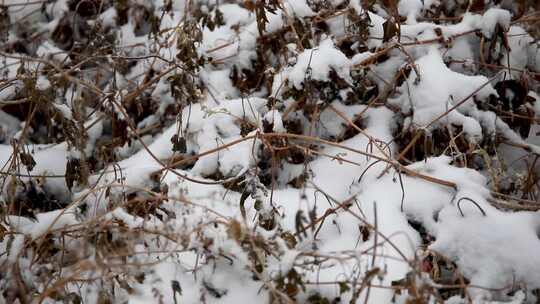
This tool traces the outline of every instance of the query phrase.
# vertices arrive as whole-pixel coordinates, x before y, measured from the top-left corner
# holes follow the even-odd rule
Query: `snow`
[[[41,3],[37,2],[32,2],[25,0],[5,0],[2,4],[8,6],[8,12],[11,18],[15,20],[22,20],[26,17],[27,22],[33,19],[27,16],[36,16],[39,11],[41,7]]]
[[[13,224],[17,230],[24,234],[29,236],[33,239],[36,239],[45,235],[51,231],[59,229],[66,227],[70,225],[74,225],[78,224],[72,212],[68,211],[66,212],[62,210],[57,210],[45,213],[41,213],[37,215],[37,219],[35,223],[29,222],[27,220],[26,224],[18,225],[20,222],[20,218],[13,219]]]
[[[284,128],[282,119],[281,114],[280,112],[276,110],[272,110],[267,112],[264,117],[264,121],[265,121],[272,125],[272,131],[278,133],[285,133],[286,129]]]
[[[0,89],[0,104],[23,97],[26,77],[34,76],[36,90],[56,96],[42,105],[56,114],[53,126],[27,121],[13,108],[0,109],[1,206],[14,204],[11,186],[21,194],[16,182],[40,182],[45,192],[66,205],[60,209],[38,213],[33,219],[16,213],[1,214],[0,233],[0,270],[0,303],[14,301],[9,296],[21,276],[34,303],[45,289],[59,285],[58,292],[77,294],[86,303],[100,302],[103,293],[114,303],[265,303],[274,301],[310,303],[316,294],[334,303],[512,303],[536,303],[539,297],[532,291],[540,287],[540,219],[538,211],[515,211],[538,204],[522,190],[540,172],[538,122],[532,123],[529,138],[522,138],[490,103],[499,100],[494,85],[504,79],[524,80],[532,117],[540,117],[539,85],[532,75],[540,70],[539,46],[524,24],[511,23],[512,11],[490,4],[483,14],[465,12],[462,20],[436,23],[421,20],[445,2],[432,0],[400,0],[397,5],[399,15],[407,19],[400,24],[400,36],[385,42],[383,24],[390,17],[383,4],[362,9],[362,1],[324,1],[328,7],[316,9],[317,1],[283,0],[275,13],[265,9],[267,30],[260,34],[255,13],[245,1],[171,1],[171,12],[163,12],[168,0],[134,1],[124,25],[118,26],[119,8],[107,5],[97,17],[117,39],[116,48],[88,68],[49,38],[60,18],[69,13],[68,0],[48,2],[8,9],[9,17],[16,20],[34,11],[27,22],[45,32],[28,53],[66,68],[79,79],[96,85],[104,94],[90,95],[83,86],[64,79],[40,63],[19,59],[17,52],[2,55],[0,72],[11,84]],[[186,34],[180,30],[192,5],[213,17],[220,10],[224,23],[211,29],[197,20],[203,40],[195,45],[201,68],[187,71],[177,44]],[[443,153],[414,159],[397,158],[411,139],[396,140],[410,130],[431,132],[448,130],[453,138]],[[456,294],[442,296],[446,286],[424,268],[429,253],[451,262],[468,283]],[[491,43],[498,24],[507,34],[509,50],[497,40],[493,51],[503,72],[478,66],[480,42]],[[68,189],[65,175],[69,159],[87,158],[92,165],[88,182]],[[141,6],[160,21],[160,35],[136,29]],[[128,142],[114,144],[112,114],[119,120],[129,119]],[[234,82],[233,71],[248,78],[261,76],[261,85],[246,91]],[[349,9],[370,21],[357,21],[368,37],[350,33]],[[62,122],[84,129],[84,138],[65,138]],[[37,162],[31,171],[12,158],[23,150]],[[148,86],[129,108],[125,97],[143,85]],[[509,209],[497,207],[498,191],[507,193]],[[117,70],[118,56],[131,57],[125,71]],[[137,112],[147,97],[152,105],[151,115]],[[194,80],[170,85],[169,76],[175,75]],[[501,189],[497,178],[506,179],[518,190]],[[292,27],[309,41],[309,48],[298,41]],[[19,40],[19,29],[9,29],[9,41]],[[42,302],[59,303],[65,300],[50,294]],[[395,284],[408,278],[412,280],[399,293]],[[148,85],[149,78],[168,70],[160,80]],[[107,144],[114,159],[102,162]],[[376,89],[372,97],[361,96],[365,87]],[[50,271],[51,282],[40,282],[44,270]],[[421,300],[413,298],[427,290],[433,292]],[[186,144],[177,150],[172,138]],[[457,147],[456,140],[465,140],[463,151]],[[337,15],[325,15],[337,7],[341,7]],[[171,85],[183,93],[173,97]],[[456,155],[468,159],[466,164],[456,161]],[[291,287],[296,274],[302,283]],[[274,46],[265,48],[264,41],[273,41]],[[357,46],[347,46],[349,37]],[[314,19],[325,24],[316,28]],[[48,131],[60,136],[47,138]],[[4,1],[8,6],[21,1]]]
[[[403,16],[407,16],[407,23],[415,22],[416,16],[422,9],[425,4],[420,0],[400,0],[398,6],[398,10],[399,14]]]
[[[482,32],[487,38],[491,38],[493,30],[497,24],[501,26],[505,31],[509,29],[511,18],[510,12],[506,10],[495,8],[489,8],[483,15],[481,21],[481,26]]]
[[[537,233],[540,223],[538,216],[531,213],[520,213],[508,214],[495,210],[486,210],[487,216],[483,216],[477,211],[471,210],[467,212],[465,217],[455,214],[451,215],[453,210],[442,210],[440,216],[440,226],[436,241],[429,247],[455,260],[465,276],[471,279],[471,284],[498,288],[514,284],[526,284],[531,288],[538,288],[540,280],[536,267],[539,260],[538,255],[534,253],[540,249],[540,243]],[[483,291],[474,289],[471,292],[480,293]]]
[[[416,65],[419,75],[413,71],[406,83],[399,88],[404,93],[398,101],[404,112],[412,112],[413,114],[410,124],[418,128],[426,128],[438,125],[453,124],[461,126],[471,141],[476,143],[483,138],[482,128],[475,118],[480,116],[472,98],[466,99],[471,93],[477,99],[485,102],[490,95],[498,95],[489,82],[489,79],[483,76],[468,76],[454,72],[446,67],[438,50],[432,48],[428,54],[417,60]],[[456,111],[452,111],[442,119],[436,120],[446,111],[458,105]],[[496,130],[487,130],[488,135]],[[481,87],[480,91],[474,92]]]
[[[331,70],[335,71],[341,78],[352,83],[350,76],[350,68],[351,64],[349,59],[341,52],[335,48],[333,41],[331,39],[327,39],[322,41],[317,49],[306,49],[298,56],[296,64],[289,70],[284,73],[288,74],[284,77],[289,80],[296,89],[301,89],[305,79],[308,79],[324,81],[328,79],[328,75]]]
[[[223,69],[225,70],[202,72],[200,76],[205,83],[212,95],[218,100],[235,98],[239,97],[238,91],[232,85],[232,83],[229,77],[231,71],[227,69]]]
[[[291,15],[297,16],[301,18],[314,16],[315,14],[306,2],[306,0],[285,0],[284,2],[284,6],[288,14]]]
[[[42,44],[41,44],[37,50],[37,55],[41,57],[50,58],[60,63],[67,63],[70,61],[69,57],[67,53],[46,41]]]
[[[529,46],[534,45],[534,40],[524,29],[519,26],[512,25],[508,31],[508,42],[510,50],[504,54],[502,61],[503,65],[508,67],[509,66],[519,70],[523,70],[529,67],[534,70],[536,69],[535,64],[535,57],[533,52],[537,53],[537,47],[529,48]],[[509,76],[518,80],[521,74],[515,71],[511,71]]]
[[[66,145],[61,144],[51,147],[39,147],[41,146],[30,147],[31,154],[36,163],[35,167],[30,171],[23,167],[21,167],[18,171],[22,176],[23,180],[28,180],[29,178],[24,175],[40,175],[63,176],[65,172],[67,156]],[[63,178],[52,177],[45,180],[45,187],[49,189],[56,196],[60,198],[68,196],[68,192]],[[0,145],[0,163],[4,168],[8,168],[13,149],[8,145]],[[8,187],[5,183],[3,187]]]

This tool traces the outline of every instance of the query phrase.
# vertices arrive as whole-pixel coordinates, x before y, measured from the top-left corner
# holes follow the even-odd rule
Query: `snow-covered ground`
[[[329,0],[215,1],[208,0],[44,1],[8,0],[0,3],[9,24],[6,39],[1,41],[0,136],[1,195],[0,252],[0,303],[307,303],[537,303],[540,298],[540,118],[540,45],[529,32],[529,20],[539,14],[531,9],[518,16],[518,2],[489,1],[479,10],[458,1],[410,0],[376,2]],[[527,114],[528,124],[504,116],[509,113]]]

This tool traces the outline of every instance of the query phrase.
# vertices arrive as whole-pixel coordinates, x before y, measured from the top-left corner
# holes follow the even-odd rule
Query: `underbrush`
[[[0,0],[0,184],[0,303],[474,303],[536,303],[540,302],[540,50],[540,6],[536,1],[456,0],[445,1],[273,0],[218,1],[208,0],[56,0],[42,1]]]

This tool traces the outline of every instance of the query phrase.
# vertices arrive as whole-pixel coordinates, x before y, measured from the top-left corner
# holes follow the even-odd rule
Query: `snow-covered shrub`
[[[0,238],[0,303],[506,303],[537,303],[540,298],[540,96],[539,8],[536,1],[336,0],[52,0],[44,1],[0,0]]]

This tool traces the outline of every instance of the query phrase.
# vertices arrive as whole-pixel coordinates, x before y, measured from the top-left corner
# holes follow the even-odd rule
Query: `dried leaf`
[[[171,137],[171,141],[173,144],[173,148],[171,149],[175,152],[186,153],[187,151],[187,145],[186,141],[184,137],[180,137],[176,134]]]
[[[20,160],[21,158],[21,163],[26,167],[29,172],[32,171],[36,164],[35,160],[34,159],[30,153],[26,153],[24,152],[19,154]]]

